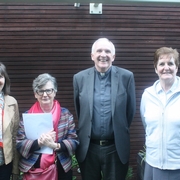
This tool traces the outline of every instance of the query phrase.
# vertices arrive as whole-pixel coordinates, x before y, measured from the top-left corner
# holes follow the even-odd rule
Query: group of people
[[[67,108],[61,107],[60,102],[55,99],[58,85],[57,86],[56,78],[47,73],[41,74],[34,79],[32,86],[34,95],[37,100],[24,114],[29,115],[35,113],[48,113],[52,114],[52,121],[53,127],[50,131],[43,133],[36,139],[31,139],[27,137],[24,119],[19,117],[19,112],[17,100],[9,95],[10,91],[10,81],[4,64],[0,62],[0,180],[17,180],[19,176],[19,171],[24,173],[23,179],[26,180],[26,175],[33,169],[47,169],[56,162],[58,173],[58,180],[72,180],[71,160],[71,156],[75,153],[81,172],[82,180],[125,180],[129,165],[130,145],[130,138],[129,129],[136,110],[136,103],[134,74],[128,70],[112,65],[115,58],[115,47],[113,43],[106,38],[100,38],[93,43],[91,51],[91,58],[95,66],[82,71],[74,75],[73,79],[74,97],[74,103],[78,122],[76,128],[73,117]],[[180,113],[179,109],[180,105],[180,79],[177,75],[179,63],[179,54],[176,49],[163,47],[156,50],[154,58],[154,67],[159,79],[150,87],[145,89],[141,99],[140,112],[145,131],[146,143],[146,164],[144,176],[144,180],[178,180],[180,176]],[[42,147],[47,147],[52,149],[52,153],[48,154],[41,152]]]

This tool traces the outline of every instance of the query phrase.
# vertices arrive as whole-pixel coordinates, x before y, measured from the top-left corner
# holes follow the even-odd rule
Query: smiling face
[[[174,58],[170,55],[161,55],[158,60],[157,65],[155,69],[155,71],[159,77],[160,80],[163,81],[170,81],[174,82],[178,69],[178,67],[176,66]]]
[[[114,49],[113,45],[109,40],[102,38],[102,39],[97,41],[97,43],[96,41],[93,48],[92,48],[93,50],[91,54],[91,58],[93,62],[94,61],[96,69],[97,69],[97,71],[101,72],[105,72],[112,66],[112,62],[113,62],[115,58]]]

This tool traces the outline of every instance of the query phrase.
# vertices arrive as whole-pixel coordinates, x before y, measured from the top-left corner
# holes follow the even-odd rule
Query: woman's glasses
[[[47,95],[49,95],[53,93],[54,89],[52,87],[51,89],[39,90],[36,91],[36,92],[39,96],[43,96],[43,95],[45,91]]]

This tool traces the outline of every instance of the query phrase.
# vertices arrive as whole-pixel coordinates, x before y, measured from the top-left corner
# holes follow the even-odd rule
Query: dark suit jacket
[[[129,128],[134,116],[136,107],[134,78],[133,73],[127,70],[114,66],[112,66],[111,75],[111,107],[113,128],[114,132],[115,144],[121,162],[126,163],[129,159],[130,145]],[[78,161],[81,162],[85,159],[89,145],[91,137],[91,131],[93,112],[93,104],[94,82],[94,68],[89,68],[78,73],[74,75],[73,79],[74,93],[74,100],[76,112],[78,120],[78,126],[77,131],[80,143],[79,147],[77,148],[76,155]]]

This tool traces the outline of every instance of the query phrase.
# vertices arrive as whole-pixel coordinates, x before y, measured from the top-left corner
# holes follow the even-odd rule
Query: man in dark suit
[[[75,107],[78,119],[78,126],[77,131],[80,143],[80,144],[76,152],[76,156],[79,163],[82,177],[83,180],[101,180],[103,176],[103,180],[125,180],[129,163],[130,145],[129,128],[134,116],[136,107],[134,77],[132,72],[112,65],[115,58],[115,48],[112,42],[105,38],[101,38],[93,43],[91,54],[91,59],[94,61],[95,67],[84,70],[74,75],[73,79]]]

